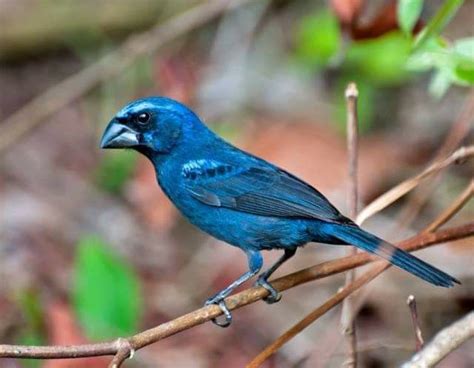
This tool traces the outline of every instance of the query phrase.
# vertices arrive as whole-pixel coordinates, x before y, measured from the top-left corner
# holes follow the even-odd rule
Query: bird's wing
[[[229,208],[238,211],[264,216],[279,217],[310,218],[333,222],[344,222],[348,221],[322,194],[312,187],[289,173],[274,167],[261,167],[257,166],[242,168],[213,161],[200,160],[189,166],[187,172],[182,171],[185,178],[185,187],[193,197],[206,204],[212,206]]]

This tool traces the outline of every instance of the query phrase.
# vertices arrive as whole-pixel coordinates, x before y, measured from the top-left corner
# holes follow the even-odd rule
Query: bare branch
[[[466,188],[447,209],[440,214],[424,231],[429,232],[435,231],[452,218],[470,199],[474,194],[474,179],[471,179],[471,181]]]
[[[123,347],[123,338],[115,341],[93,344],[70,346],[36,346],[0,345],[0,358],[21,358],[46,359],[75,358],[99,356],[114,356],[121,350],[125,351]],[[214,304],[199,309],[150,329],[125,339],[128,343],[130,349],[128,354],[158,341],[211,320],[222,314],[220,308]],[[374,261],[378,258],[365,253],[358,253],[357,255],[345,257],[335,260],[322,263],[282,277],[271,283],[280,292],[310,281],[330,276]],[[474,236],[474,221],[464,225],[450,228],[431,233],[423,233],[401,242],[399,246],[408,251],[413,251],[425,248],[435,244],[459,239]],[[231,311],[255,302],[267,296],[269,292],[261,287],[253,287],[226,298],[226,304]],[[338,302],[372,278],[364,274],[353,283],[336,294]],[[389,266],[384,261],[379,261],[376,266],[378,270]],[[120,356],[115,362],[120,363]],[[331,308],[331,304],[325,306]]]
[[[385,261],[379,261],[368,271],[363,274],[353,282],[341,289],[324,303],[309,314],[279,337],[254,358],[247,366],[247,368],[258,368],[267,359],[281,348],[282,346],[328,311],[343,301],[348,296],[372,280],[392,265]],[[407,251],[411,251],[410,243],[428,234],[434,233],[422,233],[414,237],[398,244],[399,247]],[[368,254],[362,254],[358,254],[347,258],[355,258],[362,255],[366,256]]]
[[[474,156],[474,145],[461,147],[446,158],[435,162],[422,172],[415,176],[404,181],[380,196],[363,209],[359,214],[356,221],[359,225],[397,200],[418,186],[423,180],[450,165],[470,158]]]
[[[357,214],[358,194],[358,123],[357,106],[358,92],[356,84],[352,82],[348,84],[345,91],[345,95],[347,107],[347,143],[349,160],[349,189],[348,202],[349,214],[351,218],[356,218]],[[354,313],[353,299],[351,297],[344,299],[341,315],[341,325],[342,331],[345,337],[347,348],[347,356],[343,366],[350,367],[357,367],[357,344]],[[346,273],[345,284],[346,287],[353,282],[355,278],[355,270],[351,270]],[[349,247],[347,254],[352,255],[357,254],[357,247]]]
[[[418,353],[414,355],[410,361],[403,364],[402,368],[420,368],[433,367],[443,359],[450,353],[456,349],[462,344],[468,340],[474,337],[474,310],[462,318],[442,330]]]
[[[420,351],[424,344],[424,340],[423,339],[419,321],[417,309],[416,300],[414,296],[410,295],[407,300],[407,304],[409,307],[412,320],[415,332],[416,344],[416,351]]]
[[[459,114],[457,118],[452,125],[450,130],[445,139],[435,154],[432,162],[438,161],[455,150],[467,135],[472,128],[472,123],[474,115],[474,90],[472,87],[469,93],[465,99]],[[409,198],[398,216],[400,223],[402,229],[406,224],[410,224],[429,199],[441,178],[440,174],[435,174],[433,179],[430,183],[419,190],[414,192]]]

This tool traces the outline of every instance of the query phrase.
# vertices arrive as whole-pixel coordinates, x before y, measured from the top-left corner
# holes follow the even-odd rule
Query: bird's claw
[[[266,289],[269,293],[269,295],[262,299],[268,304],[272,304],[280,301],[282,296],[281,295],[268,281],[261,277],[257,279],[256,284],[257,285],[262,287]]]
[[[220,299],[216,297],[212,297],[205,302],[205,306],[207,306],[213,304],[218,305],[226,319],[222,322],[218,321],[217,318],[213,318],[212,321],[214,324],[220,327],[225,328],[231,325],[232,321],[232,315],[225,303],[224,299]]]

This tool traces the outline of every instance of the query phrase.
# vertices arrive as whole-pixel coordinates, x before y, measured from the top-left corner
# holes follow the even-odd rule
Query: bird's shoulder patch
[[[189,161],[182,166],[182,175],[185,179],[192,180],[197,180],[208,179],[213,178],[217,176],[224,176],[233,173],[236,169],[231,165],[222,163],[218,161],[205,159],[198,159]]]

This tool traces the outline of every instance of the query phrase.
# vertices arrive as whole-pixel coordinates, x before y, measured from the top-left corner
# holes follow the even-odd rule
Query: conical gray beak
[[[110,148],[128,148],[133,147],[139,145],[138,133],[114,119],[109,124],[103,134],[100,144],[101,148],[107,149]]]

